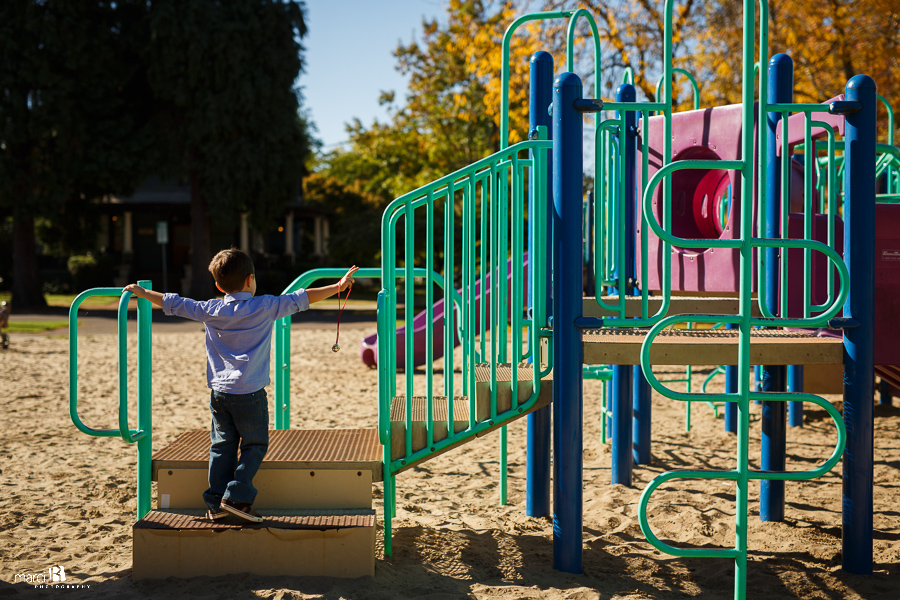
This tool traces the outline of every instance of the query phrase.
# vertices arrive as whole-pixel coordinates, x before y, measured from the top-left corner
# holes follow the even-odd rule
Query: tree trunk
[[[13,246],[13,280],[12,303],[13,308],[17,310],[46,308],[47,304],[43,295],[36,245],[34,219],[18,219],[14,221]]]
[[[190,291],[190,296],[195,299],[204,300],[214,296],[214,283],[208,269],[209,262],[212,257],[210,246],[210,218],[208,204],[203,194],[200,180],[196,173],[192,173],[190,178],[191,182],[191,259],[192,275]]]

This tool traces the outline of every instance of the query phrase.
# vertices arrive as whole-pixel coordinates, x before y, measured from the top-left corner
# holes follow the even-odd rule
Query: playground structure
[[[760,98],[754,98],[753,28],[744,29],[743,104],[709,110],[713,120],[757,135],[738,135],[730,148],[675,125],[698,117],[673,115],[671,85],[662,85],[662,100],[637,103],[632,85],[622,84],[615,102],[583,98],[572,51],[576,21],[586,19],[593,30],[596,78],[600,72],[599,36],[587,10],[536,13],[516,19],[504,36],[502,146],[497,153],[393,201],[382,221],[382,266],[357,273],[383,280],[378,302],[378,421],[376,429],[315,432],[290,429],[290,320],[275,323],[275,428],[280,435],[260,473],[260,508],[267,508],[268,536],[251,527],[260,558],[282,552],[292,559],[258,566],[261,573],[358,575],[374,573],[374,513],[366,486],[384,481],[384,548],[391,555],[397,476],[434,456],[498,429],[505,448],[505,424],[529,415],[528,514],[550,514],[550,413],[552,409],[554,567],[579,573],[582,559],[582,378],[612,365],[613,481],[631,481],[633,425],[637,439],[648,432],[647,394],[638,394],[638,417],[632,418],[631,389],[638,373],[660,394],[678,401],[710,400],[734,409],[738,447],[735,469],[724,471],[673,471],[657,477],[642,493],[639,522],[650,544],[671,555],[733,559],[735,566],[735,597],[746,597],[748,488],[751,479],[767,484],[818,477],[844,457],[844,569],[856,573],[872,572],[872,419],[875,303],[869,282],[876,281],[875,172],[886,172],[889,186],[897,184],[892,162],[875,154],[875,84],[863,75],[850,80],[844,99],[825,104],[793,104],[783,79],[790,60],[780,54],[769,61],[766,26],[760,33]],[[86,292],[74,301],[70,315],[70,404],[73,421],[85,434],[122,437],[138,444],[138,524],[135,528],[135,578],[229,573],[212,527],[194,516],[206,470],[203,435],[188,431],[171,446],[153,453],[150,411],[149,304],[138,301],[138,424],[133,430],[127,424],[127,389],[120,387],[120,425],[118,430],[94,430],[82,425],[77,412],[77,307],[89,295],[120,295],[120,332],[130,294],[110,288]],[[674,548],[654,536],[646,511],[654,489],[678,477],[734,480],[737,486],[735,547],[726,549]],[[838,442],[831,457],[809,471],[786,471],[783,464],[749,469],[749,411],[753,399],[775,412],[787,401],[812,402],[834,419]],[[831,404],[812,394],[752,391],[745,377],[733,377],[724,394],[675,393],[652,374],[653,364],[719,364],[724,362],[747,374],[752,365],[843,364],[845,422]],[[551,55],[538,52],[532,59],[530,140],[508,146],[508,43],[517,28],[531,19],[569,19],[567,69],[554,80]],[[594,113],[598,209],[594,211],[596,298],[582,298],[582,114]],[[802,149],[814,148],[813,125],[826,132],[825,157],[805,153],[803,211],[799,221],[778,198],[792,197],[797,168],[778,140],[776,125],[787,112],[807,115]],[[678,289],[709,290],[720,270],[734,299],[672,297]],[[787,283],[791,257],[802,257],[806,274],[825,272],[795,293]],[[672,81],[672,5],[667,2],[663,83]],[[728,324],[730,330],[667,333],[666,328],[681,322]],[[342,269],[310,271],[291,283],[286,292],[344,273]],[[220,558],[212,562],[173,557],[166,550],[188,541],[195,554]],[[844,124],[844,153],[838,162],[834,127],[817,116],[826,112]],[[843,169],[843,258],[839,249],[837,169]],[[782,331],[786,328],[842,328],[843,338]],[[329,497],[310,481],[326,472],[341,497]],[[415,292],[425,292],[424,330],[415,320]],[[306,560],[304,544],[328,547],[323,561]],[[150,479],[159,480],[157,510],[150,509]],[[505,459],[501,454],[500,501],[506,502]],[[345,562],[336,559],[352,547],[366,551]],[[744,2],[744,21],[753,24],[754,3]],[[829,174],[816,179],[817,198],[810,183],[813,167]],[[403,365],[424,365],[422,382]],[[416,239],[416,218],[425,221],[425,239]],[[528,254],[528,271],[508,266]],[[407,335],[398,336],[397,319],[401,307]],[[446,309],[437,320],[436,288]],[[895,200],[897,187],[888,187],[884,200]],[[353,565],[337,573],[332,562]],[[764,1],[759,22],[768,23]],[[603,121],[599,111],[618,111]],[[120,357],[128,349],[121,334]],[[649,297],[655,281],[660,295]]]

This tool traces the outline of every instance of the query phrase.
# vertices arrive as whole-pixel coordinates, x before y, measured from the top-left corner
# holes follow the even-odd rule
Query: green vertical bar
[[[284,387],[283,372],[284,363],[283,352],[283,341],[284,329],[281,318],[273,323],[275,364],[273,385],[274,387],[274,426],[276,430],[282,429],[281,425],[282,421],[282,411]]]
[[[649,227],[643,209],[638,217],[640,221],[641,267],[640,278],[641,296],[641,318],[646,320],[649,316]],[[642,166],[641,191],[645,190],[648,182],[649,160],[649,111],[642,111]]]
[[[813,240],[812,231],[813,216],[812,197],[812,177],[813,159],[816,154],[816,147],[812,140],[811,131],[812,114],[806,112],[804,121],[805,125],[804,142],[805,146],[804,155],[804,239]],[[804,248],[803,253],[804,276],[803,281],[803,305],[802,316],[805,320],[810,316],[812,276],[811,269],[811,256],[809,248]]]
[[[481,358],[481,362],[487,362],[486,347],[486,331],[487,329],[486,318],[487,313],[486,304],[488,296],[486,288],[487,253],[488,240],[487,227],[487,211],[488,195],[487,188],[489,175],[481,177],[481,199],[480,206],[481,210],[480,235],[480,256],[479,275],[480,279],[479,320],[479,327]]]
[[[490,263],[491,283],[490,287],[491,351],[490,367],[491,371],[491,384],[490,415],[492,420],[496,415],[496,395],[497,367],[499,355],[499,330],[500,326],[499,307],[500,246],[500,177],[497,163],[491,163],[491,184],[490,227],[491,231],[490,252]]]
[[[407,426],[406,445],[406,455],[412,454],[412,427],[411,423],[412,403],[412,398],[414,394],[414,352],[414,328],[413,324],[414,310],[414,213],[411,199],[407,199],[405,206],[403,218],[405,227],[404,244],[404,272],[405,277],[404,286],[405,334],[404,338],[405,344],[404,374],[407,410],[406,415]]]
[[[837,191],[838,187],[836,175],[836,160],[835,137],[833,130],[829,136],[828,159],[828,244],[830,248],[835,248],[835,222],[837,199]],[[828,303],[829,305],[834,297],[834,270],[833,266],[829,265],[827,271]]]
[[[477,301],[475,284],[477,280],[477,226],[477,181],[473,170],[468,177],[468,215],[466,226],[470,231],[469,238],[469,246],[467,250],[467,279],[466,286],[467,319],[465,343],[468,348],[468,359],[466,364],[467,374],[469,381],[469,424],[471,428],[475,423],[475,369],[477,349],[476,343]]]
[[[507,332],[508,322],[508,292],[507,281],[510,255],[509,250],[509,203],[510,191],[509,174],[510,166],[506,164],[500,174],[501,180],[499,211],[499,240],[500,260],[498,266],[500,271],[498,281],[498,307],[500,328],[498,332],[499,336],[498,342],[500,351],[499,362],[504,363],[508,362],[507,346],[508,342]]]
[[[604,229],[605,201],[602,182],[603,177],[602,172],[606,170],[606,166],[603,160],[598,160],[602,170],[600,173],[595,173],[593,218],[594,222],[593,258],[594,268],[594,293],[596,298],[601,298],[603,285],[605,278],[605,247],[606,233]],[[595,155],[603,157],[603,147],[602,138],[604,130],[600,129],[595,138]]]
[[[426,312],[427,324],[425,332],[426,373],[427,401],[427,443],[429,447],[433,444],[433,400],[434,396],[433,383],[433,343],[434,315],[433,299],[434,245],[434,194],[430,190],[427,195],[426,216]]]
[[[151,510],[151,468],[152,446],[152,362],[151,341],[152,305],[148,299],[138,299],[138,321],[137,342],[138,346],[137,363],[137,409],[137,430],[145,433],[137,442],[137,519],[141,519]],[[142,287],[152,290],[152,282],[147,280],[137,282]]]
[[[747,200],[753,197],[753,135],[744,135],[742,141],[741,195],[742,199],[740,265],[739,316],[739,342],[738,373],[748,373],[750,366],[750,331],[752,280],[752,217],[753,203]],[[749,490],[749,396],[748,377],[738,377],[738,385],[740,396],[738,415],[738,438],[736,512],[736,548],[738,553],[735,559],[735,598],[742,599],[746,597],[748,535],[747,530]],[[742,130],[748,132],[753,131],[754,117],[753,113],[754,101],[753,67],[755,7],[752,1],[744,0],[742,103]],[[759,112],[761,120],[767,118],[764,69],[760,68],[760,85]],[[765,136],[760,135],[759,161],[763,162],[765,155]],[[764,169],[760,168],[759,194],[764,196]],[[764,22],[762,29],[767,29]],[[765,45],[760,49],[765,52]]]
[[[786,140],[789,140],[789,113],[785,113],[781,120],[782,126],[782,138],[781,201],[780,231],[781,239],[788,239],[789,235],[790,184],[792,177],[792,168],[790,154]],[[780,285],[781,291],[779,316],[787,318],[789,268],[789,250],[783,247],[780,252]],[[759,254],[764,255],[764,251],[760,249]],[[764,177],[769,176],[763,169]],[[808,125],[808,115],[805,123]]]
[[[453,355],[455,334],[454,316],[453,291],[455,287],[454,272],[454,243],[455,239],[454,224],[454,188],[451,181],[447,186],[445,208],[444,269],[444,326],[444,342],[445,346],[444,359],[444,373],[445,393],[449,403],[448,412],[452,423],[454,387]]]
[[[284,347],[283,356],[285,361],[282,375],[284,383],[283,403],[280,407],[282,414],[282,428],[286,430],[290,429],[291,423],[290,406],[291,408],[291,389],[290,385],[291,375],[291,362],[290,360],[291,354],[290,317],[286,317],[284,329],[284,336],[283,343]]]

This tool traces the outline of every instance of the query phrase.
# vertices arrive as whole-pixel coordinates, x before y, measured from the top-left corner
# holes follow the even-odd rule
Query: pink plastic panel
[[[900,365],[900,205],[886,204],[876,204],[875,306],[874,310],[875,332],[875,365]]]
[[[688,170],[675,172],[672,177],[672,231],[676,236],[688,239],[733,239],[740,226],[741,197],[738,171],[715,169],[713,164],[709,170]],[[661,240],[650,231],[648,238],[649,270],[649,290],[659,290],[661,286],[660,275],[662,260],[670,259],[672,267],[672,290],[679,291],[735,292],[738,286],[739,255],[736,250],[703,248],[697,249],[674,248],[669,257],[663,257]],[[741,158],[741,104],[673,114],[673,155],[676,160],[735,160]],[[649,119],[649,178],[658,171],[662,163],[663,116]],[[661,223],[663,190],[661,185],[654,193],[654,212]],[[732,200],[725,226],[721,221],[722,197],[728,194],[730,188]],[[638,247],[638,261],[642,251]]]

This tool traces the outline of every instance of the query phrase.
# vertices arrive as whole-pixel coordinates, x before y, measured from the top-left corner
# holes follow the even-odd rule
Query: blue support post
[[[551,407],[547,406],[531,413],[527,416],[526,491],[526,515],[534,517],[541,517],[550,515],[550,454]],[[549,132],[551,128],[551,119],[547,109],[552,104],[553,56],[544,50],[532,54],[530,65],[529,118],[529,131],[533,131],[539,126],[546,126]],[[529,195],[529,218],[541,218],[551,225],[547,229],[547,238],[541,241],[548,250],[548,257],[552,257],[552,208],[548,202],[548,214],[539,216],[534,214],[534,197]],[[528,282],[528,309],[533,308],[532,270],[535,264],[533,259],[528,262],[529,273]],[[528,243],[529,258],[534,256],[533,227],[529,227]],[[551,272],[552,258],[547,261],[546,282],[552,281]],[[552,186],[552,165],[548,164],[547,183],[548,188]],[[548,285],[546,303],[550,305],[550,290]],[[553,194],[550,188],[548,195]]]
[[[611,434],[612,438],[611,483],[631,486],[633,462],[633,429],[635,425],[633,417],[633,405],[635,393],[632,365],[613,365],[612,370],[611,398],[612,402],[612,421]],[[617,274],[617,286],[614,292],[620,295],[633,295],[635,276],[635,168],[636,155],[635,112],[626,112],[624,131],[619,131],[619,143],[624,146],[624,192],[619,205],[624,214],[624,252]],[[637,94],[631,84],[621,84],[617,90],[616,102],[634,102]]]
[[[879,404],[883,406],[892,406],[892,392],[890,384],[885,380],[881,379],[879,386],[880,397],[879,400]]]
[[[612,405],[611,452],[611,483],[631,486],[633,461],[632,452],[632,400],[633,394],[632,377],[633,365],[612,365],[612,371],[611,390],[610,394]]]
[[[765,238],[775,238],[781,236],[781,162],[777,154],[776,128],[782,113],[769,112],[766,119],[767,150],[766,163],[767,176]],[[785,467],[786,441],[786,403],[763,401],[762,419],[761,470],[783,471]],[[785,54],[777,54],[770,59],[768,67],[768,103],[792,103],[793,83],[793,61]],[[784,481],[762,480],[760,484],[760,519],[764,521],[782,521],[784,517]],[[787,290],[779,290],[778,248],[766,248],[765,252],[766,304],[771,314],[778,314],[779,292],[787,295]],[[763,391],[784,392],[786,380],[785,365],[762,366]]]
[[[553,274],[553,356],[554,360],[553,395],[553,528],[554,568],[563,572],[578,573],[582,572],[582,540],[583,406],[582,383],[583,349],[581,333],[574,321],[582,315],[582,261],[581,228],[583,178],[582,116],[574,107],[575,101],[582,98],[582,82],[576,74],[564,73],[554,80],[553,113]]]
[[[787,367],[787,391],[794,393],[802,393],[804,390],[804,367],[801,365],[791,365]],[[803,427],[803,411],[804,409],[802,401],[792,401],[788,403],[788,423],[790,427]]]
[[[737,433],[738,411],[737,403],[728,401],[725,405],[724,420],[724,428],[726,432]],[[725,393],[737,394],[738,389],[738,371],[737,366],[731,365],[725,365]],[[727,329],[738,329],[737,324],[729,323],[725,325]]]
[[[844,570],[857,574],[871,574],[873,566],[874,370],[874,323],[875,181],[873,165],[876,159],[876,85],[870,76],[856,75],[846,85],[846,100],[860,102],[860,110],[846,116],[844,188],[845,192],[844,211],[845,234],[844,259],[849,271],[849,294],[844,305],[844,316],[859,322],[859,326],[844,331],[844,358],[843,415],[847,432],[847,440],[843,461],[843,518],[842,565]]]
[[[633,435],[634,439],[633,458],[634,464],[643,465],[650,464],[651,460],[652,389],[643,372],[640,365],[633,365],[632,370],[633,402]]]

